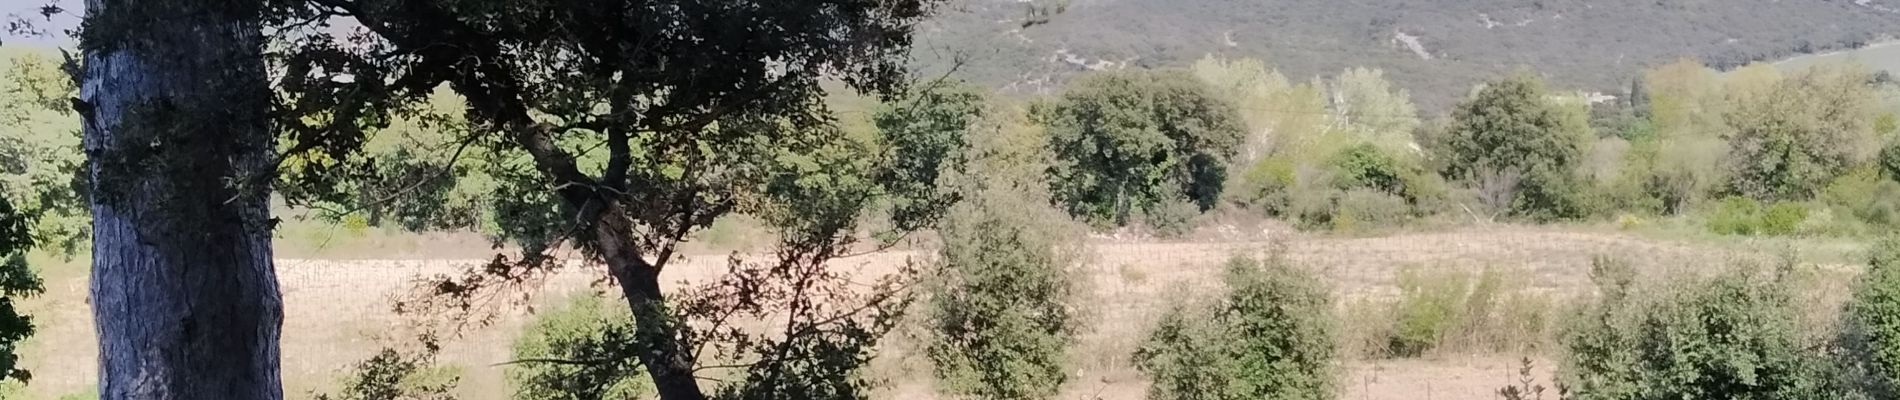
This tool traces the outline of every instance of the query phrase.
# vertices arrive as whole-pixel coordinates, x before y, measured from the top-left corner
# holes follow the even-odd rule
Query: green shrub
[[[1462,181],[1468,186],[1485,193],[1484,199],[1509,200],[1509,204],[1486,204],[1494,209],[1506,209],[1514,216],[1541,221],[1582,217],[1589,211],[1582,192],[1583,186],[1578,171],[1584,160],[1584,149],[1594,137],[1587,122],[1587,110],[1552,100],[1540,77],[1526,71],[1485,85],[1454,108],[1450,125],[1430,143],[1443,168],[1440,173],[1448,179]]]
[[[1135,356],[1137,367],[1152,379],[1147,398],[1155,400],[1222,400],[1244,398],[1238,376],[1239,362],[1231,353],[1227,327],[1214,321],[1212,314],[1197,307],[1178,304],[1164,314]]]
[[[1446,347],[1473,351],[1514,352],[1534,349],[1546,342],[1552,302],[1543,296],[1523,291],[1509,284],[1500,270],[1488,269],[1476,274],[1459,270],[1442,270],[1430,272],[1408,269],[1400,272],[1397,282],[1400,292],[1399,299],[1390,305],[1385,320],[1392,326],[1379,329],[1384,332],[1382,353],[1367,355],[1385,357],[1418,357]]]
[[[607,306],[601,296],[581,292],[563,305],[540,313],[511,346],[516,361],[507,367],[506,376],[514,391],[514,400],[549,400],[634,398],[650,391],[635,354],[636,341],[630,312],[624,307]]]
[[[57,400],[97,400],[101,398],[97,388],[90,388],[78,392],[61,395]]]
[[[1824,348],[1804,341],[1803,332],[1811,328],[1801,326],[1785,268],[1770,275],[1756,268],[1737,267],[1711,278],[1683,278],[1659,284],[1637,286],[1634,273],[1623,264],[1601,262],[1593,273],[1602,294],[1564,329],[1560,340],[1566,352],[1558,380],[1577,400],[1674,399],[1833,399]]]
[[[1831,208],[1852,217],[1855,222],[1859,222],[1877,228],[1888,228],[1900,226],[1900,182],[1880,176],[1880,172],[1870,168],[1861,168],[1835,179],[1822,191],[1821,198],[1822,202]]]
[[[1296,228],[1309,231],[1324,231],[1333,229],[1333,219],[1336,214],[1338,190],[1306,190],[1290,192],[1287,200],[1288,204],[1285,213],[1282,217],[1291,219]]]
[[[1730,235],[1751,235],[1757,233],[1757,220],[1761,210],[1760,203],[1750,198],[1735,196],[1723,199],[1719,204],[1716,209],[1708,218],[1709,229],[1714,233]]]
[[[1407,191],[1401,178],[1402,172],[1397,160],[1370,143],[1362,143],[1342,150],[1333,156],[1330,163],[1335,172],[1334,185],[1341,190],[1362,189],[1370,189],[1396,195],[1402,195]]]
[[[1229,292],[1217,301],[1194,303],[1202,306],[1177,305],[1165,315],[1134,356],[1137,367],[1153,379],[1148,398],[1157,400],[1330,399],[1335,391],[1332,367],[1336,349],[1330,322],[1331,303],[1327,291],[1318,279],[1276,257],[1265,260],[1237,258],[1228,262],[1224,280]]]
[[[1793,202],[1781,202],[1765,207],[1751,198],[1732,196],[1723,200],[1708,218],[1708,228],[1715,233],[1729,235],[1789,235],[1797,232],[1809,215],[1809,210],[1804,204]]]
[[[1760,232],[1767,235],[1787,235],[1795,233],[1808,216],[1809,212],[1808,208],[1801,203],[1787,202],[1782,202],[1770,206],[1765,209],[1760,220]]]
[[[1385,227],[1398,226],[1412,220],[1417,213],[1413,206],[1400,196],[1368,189],[1356,189],[1345,191],[1327,189],[1294,193],[1290,210],[1293,221],[1299,229],[1312,231],[1363,232]]]
[[[1297,186],[1294,162],[1289,158],[1276,156],[1266,158],[1256,162],[1241,175],[1230,195],[1234,203],[1261,210],[1270,215],[1283,215],[1288,212],[1291,204],[1291,196],[1290,192]]]
[[[1471,275],[1455,271],[1432,274],[1422,273],[1414,269],[1400,271],[1397,281],[1401,299],[1393,306],[1393,329],[1387,348],[1392,356],[1415,357],[1439,346],[1448,335],[1469,325],[1472,315],[1483,315],[1482,311],[1475,313],[1470,312],[1472,308],[1487,308],[1496,291],[1496,283],[1474,285]],[[1495,278],[1483,279],[1494,282]]]
[[[32,377],[31,373],[18,364],[19,358],[18,352],[21,342],[36,332],[33,318],[16,309],[16,302],[44,292],[43,282],[29,265],[26,255],[35,245],[31,226],[36,216],[20,212],[4,196],[0,196],[0,383],[9,382],[27,383]]]
[[[434,366],[433,361],[434,345],[429,345],[425,351],[412,354],[386,348],[376,355],[356,365],[351,373],[340,382],[340,387],[335,394],[319,394],[314,397],[318,400],[454,400],[452,393],[459,381],[459,371],[446,367]],[[96,393],[84,398],[99,398]]]
[[[1246,132],[1236,107],[1214,94],[1209,87],[1184,71],[1130,70],[1089,74],[1072,81],[1059,97],[1032,110],[1033,116],[1047,128],[1049,149],[1054,162],[1049,169],[1049,183],[1054,199],[1072,214],[1095,223],[1119,226],[1132,222],[1135,213],[1177,198],[1189,198],[1202,210],[1212,209],[1225,189],[1229,159],[1235,156]]]
[[[1152,208],[1141,212],[1142,222],[1158,236],[1164,238],[1178,238],[1186,236],[1194,230],[1196,220],[1201,214],[1201,210],[1192,202],[1181,199],[1171,201],[1166,201]]]
[[[1412,207],[1414,214],[1429,214],[1434,212],[1447,211],[1445,202],[1451,190],[1441,176],[1418,168],[1402,169],[1399,176],[1401,185],[1405,188],[1405,192],[1401,194]]]
[[[1334,203],[1329,220],[1331,230],[1343,232],[1356,232],[1369,230],[1374,228],[1400,225],[1410,220],[1413,214],[1411,207],[1405,200],[1392,194],[1362,189],[1343,192]]]
[[[1878,156],[1877,162],[1881,172],[1889,179],[1900,180],[1900,140],[1894,140],[1887,144],[1881,151]]]
[[[1846,336],[1852,360],[1861,364],[1865,375],[1861,383],[1864,390],[1878,398],[1893,398],[1900,393],[1900,237],[1887,237],[1874,245],[1867,270],[1857,283],[1853,298],[1847,308]]]
[[[1063,361],[1078,326],[1075,304],[1080,241],[1067,218],[1040,202],[992,193],[953,208],[944,227],[938,277],[925,283],[929,335],[926,351],[942,384],[953,393],[984,399],[1045,399],[1053,397],[1066,378]]]
[[[1877,103],[1872,86],[1866,84],[1871,74],[1858,65],[1841,64],[1812,67],[1773,82],[1765,90],[1729,91],[1729,108],[1723,115],[1730,131],[1724,136],[1729,139],[1729,192],[1765,201],[1803,201],[1812,199],[1825,185],[1857,163],[1864,153],[1861,149],[1871,143],[1875,133],[1871,127]]]

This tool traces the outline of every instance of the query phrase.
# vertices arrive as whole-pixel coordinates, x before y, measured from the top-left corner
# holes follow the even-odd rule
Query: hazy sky
[[[39,45],[68,46],[74,43],[74,39],[66,36],[65,31],[76,28],[84,11],[84,0],[0,0],[0,21],[5,21],[0,26],[4,26],[16,20],[23,20],[31,23],[37,29],[44,31],[47,35],[18,35],[0,30],[0,40],[10,45],[22,43]],[[40,15],[40,8],[47,4],[55,5],[65,10],[61,13],[53,16],[51,21]]]

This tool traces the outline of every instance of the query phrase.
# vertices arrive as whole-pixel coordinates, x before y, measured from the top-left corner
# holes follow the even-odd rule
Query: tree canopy
[[[1541,80],[1527,72],[1520,73],[1486,85],[1471,98],[1458,105],[1453,113],[1451,125],[1441,139],[1443,174],[1449,179],[1463,181],[1479,192],[1481,201],[1515,215],[1541,219],[1579,217],[1585,212],[1579,198],[1576,168],[1583,161],[1584,149],[1592,138],[1587,125],[1565,115],[1565,111],[1548,95]]]
[[[504,232],[528,251],[521,258],[497,257],[496,263],[434,284],[442,297],[412,306],[441,305],[467,309],[473,297],[543,276],[560,263],[547,263],[546,248],[570,242],[604,265],[634,314],[636,352],[662,399],[706,399],[695,376],[700,355],[736,361],[739,379],[719,392],[723,399],[864,397],[855,375],[898,302],[888,291],[862,291],[823,265],[856,244],[860,217],[891,194],[914,194],[897,181],[931,176],[919,170],[935,163],[898,157],[841,131],[823,102],[828,79],[853,89],[890,98],[910,82],[903,66],[912,28],[937,2],[928,0],[826,1],[631,0],[605,3],[480,1],[317,0],[274,9],[275,21],[321,25],[333,17],[353,18],[366,32],[343,38],[315,28],[284,35],[279,115],[289,159],[302,163],[285,173],[284,184],[296,199],[321,198],[365,166],[360,157],[368,131],[384,126],[439,87],[447,86],[464,100],[469,134],[457,141],[501,157],[505,208],[533,218],[505,218]],[[678,244],[715,220],[737,212],[764,220],[783,240],[768,260],[734,259],[725,280],[686,290],[671,300],[660,289],[660,273],[678,258]],[[772,334],[733,327],[725,317],[747,315],[785,321]],[[913,210],[905,215],[930,216],[938,213]],[[927,225],[922,217],[905,226]],[[940,204],[925,200],[899,204]]]
[[[1227,162],[1238,152],[1245,130],[1234,106],[1211,93],[1208,87],[1183,71],[1133,71],[1096,74],[1079,80],[1057,99],[1036,113],[1050,131],[1050,148],[1058,163],[1049,172],[1055,200],[1066,205],[1071,213],[1104,223],[1126,224],[1137,211],[1151,211],[1172,201],[1193,201],[1202,211],[1213,207],[1218,200],[1227,176]]]
[[[21,312],[16,301],[43,291],[41,281],[26,262],[26,253],[34,244],[29,228],[31,218],[14,207],[5,196],[0,196],[0,381],[11,379],[24,382],[32,378],[31,373],[20,366],[18,352],[21,342],[33,333],[35,329],[32,319]]]
[[[1843,173],[1854,163],[1871,158],[1878,147],[1872,140],[1873,90],[1867,85],[1872,76],[1863,68],[1848,66],[1820,66],[1785,79],[1772,75],[1759,78],[1754,88],[1735,88],[1731,93],[1733,108],[1725,115],[1735,137],[1730,142],[1730,189],[1733,193],[1764,201],[1809,200],[1831,181]]]

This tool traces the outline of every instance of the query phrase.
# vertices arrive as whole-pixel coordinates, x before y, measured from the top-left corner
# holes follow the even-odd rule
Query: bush
[[[1879,241],[1873,248],[1867,271],[1857,283],[1853,298],[1847,308],[1847,328],[1845,333],[1852,362],[1860,363],[1865,376],[1860,383],[1863,390],[1877,398],[1893,398],[1900,393],[1900,237],[1889,237]]]
[[[1390,327],[1373,327],[1384,337],[1370,338],[1383,341],[1381,351],[1365,355],[1383,357],[1418,357],[1439,349],[1450,348],[1479,351],[1510,352],[1531,350],[1544,343],[1552,304],[1544,297],[1518,290],[1498,270],[1488,269],[1476,274],[1457,270],[1447,270],[1428,273],[1413,269],[1400,271],[1397,282],[1400,298],[1387,308],[1383,320]]]
[[[1066,218],[1041,202],[993,193],[953,208],[944,230],[939,275],[926,283],[929,338],[926,350],[935,367],[936,375],[951,392],[983,399],[1044,399],[1053,397],[1066,378],[1063,361],[1078,326],[1075,304],[1080,241]]]
[[[1584,159],[1583,149],[1593,137],[1582,110],[1551,101],[1540,79],[1528,72],[1521,72],[1508,78],[1489,83],[1455,108],[1452,122],[1432,145],[1445,178],[1461,181],[1480,192],[1491,208],[1508,210],[1512,215],[1537,220],[1569,219],[1583,216],[1588,210],[1580,195],[1582,186],[1577,172]]]
[[[1295,193],[1290,207],[1296,227],[1305,230],[1344,232],[1364,232],[1382,227],[1397,226],[1409,221],[1415,216],[1414,207],[1401,197],[1383,192],[1365,189],[1342,191],[1328,189]]]
[[[1799,203],[1787,202],[1781,202],[1768,207],[1761,216],[1760,229],[1761,233],[1769,235],[1787,235],[1795,233],[1807,217],[1809,213],[1808,208]]]
[[[1335,389],[1331,368],[1336,349],[1330,323],[1331,306],[1327,291],[1316,278],[1276,257],[1265,260],[1237,258],[1228,262],[1224,280],[1229,292],[1219,301],[1199,303],[1201,307],[1178,305],[1167,313],[1134,356],[1138,368],[1153,378],[1148,397],[1155,400],[1330,399]]]
[[[4,196],[0,196],[0,385],[9,382],[28,383],[32,377],[31,373],[18,364],[19,358],[17,352],[21,342],[36,332],[33,318],[20,312],[16,307],[17,301],[43,293],[44,289],[43,283],[26,259],[26,255],[35,245],[30,226],[36,216],[20,212]]]
[[[1429,210],[1438,206],[1447,193],[1443,179],[1419,166],[1416,159],[1395,156],[1388,150],[1369,143],[1362,143],[1341,150],[1329,161],[1334,188],[1350,191],[1357,189],[1381,192],[1403,198],[1411,208]]]
[[[1163,238],[1178,238],[1186,236],[1194,230],[1196,219],[1201,215],[1200,210],[1194,203],[1184,200],[1166,201],[1153,208],[1142,212],[1142,221],[1156,235]]]
[[[1885,177],[1896,180],[1900,180],[1900,140],[1894,140],[1887,144],[1878,155],[1878,166]]]
[[[452,400],[456,398],[449,393],[454,390],[459,380],[459,372],[453,369],[433,365],[434,344],[429,344],[426,350],[412,354],[386,348],[371,358],[356,365],[352,373],[341,382],[341,387],[336,394],[321,394],[314,396],[318,400]],[[99,398],[95,393],[87,398]]]
[[[1386,226],[1396,226],[1410,220],[1413,213],[1410,206],[1400,197],[1386,193],[1361,189],[1343,192],[1333,204],[1335,208],[1331,209],[1330,228],[1335,231],[1344,232],[1358,232]]]
[[[1126,225],[1139,212],[1181,197],[1194,201],[1201,210],[1211,209],[1219,199],[1228,177],[1227,162],[1237,153],[1246,130],[1236,108],[1213,93],[1209,87],[1183,71],[1128,71],[1094,73],[1073,81],[1056,100],[1032,111],[1035,117],[1047,127],[1049,138],[1047,145],[1055,161],[1049,171],[1052,196],[1072,214],[1099,224]]]
[[[1876,228],[1888,228],[1900,226],[1900,182],[1882,177],[1880,173],[1870,168],[1861,168],[1835,179],[1822,193],[1821,199],[1825,204],[1841,213],[1851,216],[1854,220]]]
[[[1335,186],[1343,190],[1360,189],[1368,189],[1396,195],[1404,195],[1406,190],[1401,179],[1402,171],[1397,161],[1370,143],[1363,143],[1346,148],[1334,155],[1330,163],[1335,172],[1334,179]]]
[[[1565,329],[1560,337],[1566,353],[1558,380],[1577,400],[1672,399],[1832,399],[1824,349],[1804,342],[1793,295],[1788,286],[1786,268],[1769,275],[1756,268],[1738,267],[1711,278],[1685,278],[1664,284],[1637,286],[1634,273],[1624,264],[1600,261],[1593,273],[1602,295]]]
[[[1403,357],[1415,357],[1435,348],[1448,333],[1464,324],[1466,304],[1472,291],[1467,275],[1455,274],[1426,276],[1409,269],[1401,272],[1397,281],[1401,296],[1399,302],[1393,306],[1394,328],[1387,348],[1391,355]]]
[[[1761,208],[1759,202],[1748,198],[1736,196],[1724,199],[1710,216],[1708,220],[1709,229],[1714,233],[1730,235],[1751,235],[1756,233],[1756,220]]]
[[[1729,197],[1722,201],[1708,219],[1709,229],[1715,233],[1729,235],[1789,235],[1797,232],[1809,215],[1808,209],[1800,203],[1788,202],[1777,203],[1764,208],[1753,199],[1742,197]]]
[[[1269,157],[1256,162],[1242,174],[1230,196],[1238,204],[1259,209],[1271,215],[1286,215],[1291,205],[1291,193],[1297,185],[1294,162],[1287,157]]]
[[[541,312],[513,344],[513,355],[517,361],[508,366],[506,374],[516,400],[547,400],[633,398],[650,392],[634,352],[637,346],[631,314],[626,308],[605,305],[602,297],[589,293],[577,294],[565,305]]]
[[[1811,199],[1828,183],[1864,157],[1875,135],[1871,125],[1878,102],[1868,82],[1870,75],[1865,68],[1855,65],[1823,65],[1809,68],[1789,78],[1770,83],[1772,87],[1750,92],[1730,91],[1732,106],[1724,116],[1731,130],[1729,188],[1733,193],[1765,201],[1802,201]]]

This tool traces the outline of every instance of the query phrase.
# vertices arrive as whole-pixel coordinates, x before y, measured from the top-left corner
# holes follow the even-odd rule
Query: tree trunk
[[[84,118],[85,149],[88,155],[94,232],[91,300],[100,347],[100,394],[102,399],[281,399],[278,338],[283,313],[272,262],[268,200],[274,145],[267,120],[269,93],[261,55],[260,0],[88,0],[83,45],[83,83],[75,107]]]
[[[638,353],[662,400],[702,400],[707,399],[695,378],[692,345],[681,338],[676,322],[668,312],[663,293],[659,285],[659,267],[643,259],[637,250],[627,244],[632,243],[631,222],[620,205],[609,202],[595,226],[595,245],[627,300],[635,321],[636,338],[649,349]]]

